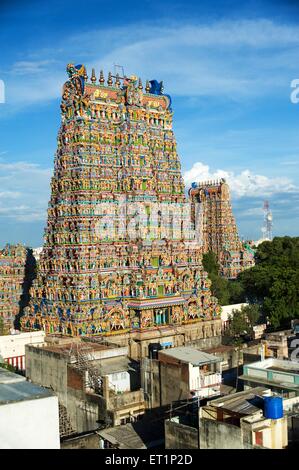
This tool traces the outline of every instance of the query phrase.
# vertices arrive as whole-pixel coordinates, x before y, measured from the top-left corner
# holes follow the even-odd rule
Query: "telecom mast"
[[[261,230],[263,235],[263,240],[268,240],[272,241],[273,235],[272,237],[273,218],[272,213],[269,206],[269,201],[265,200],[263,205],[264,219],[263,225]]]

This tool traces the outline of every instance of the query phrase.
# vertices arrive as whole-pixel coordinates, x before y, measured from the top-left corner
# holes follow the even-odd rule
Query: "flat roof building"
[[[243,373],[239,378],[243,380],[245,389],[258,386],[265,386],[278,393],[279,393],[285,397],[293,397],[299,395],[299,363],[294,361],[276,359],[274,358],[267,358],[267,359],[249,364],[244,365],[243,369]]]
[[[0,367],[0,449],[60,449],[59,428],[58,399],[51,390],[27,382],[23,377]]]

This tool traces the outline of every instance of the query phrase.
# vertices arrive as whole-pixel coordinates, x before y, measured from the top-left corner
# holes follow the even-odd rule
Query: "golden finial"
[[[96,81],[95,69],[93,68],[92,67],[91,82],[93,83],[97,82]]]
[[[101,70],[100,73],[100,77],[99,79],[100,85],[104,85],[104,81],[105,82],[103,70]]]
[[[146,88],[145,89],[146,93],[149,93],[150,91],[150,85],[148,79],[146,82]]]
[[[113,84],[112,75],[110,71],[108,74],[108,81],[107,79],[108,86],[112,86]]]
[[[164,86],[163,81],[161,81],[161,85],[160,88],[161,94],[162,94],[164,90]]]
[[[142,82],[140,77],[138,83],[138,87],[141,91],[143,88]]]
[[[88,77],[86,69],[85,68],[84,75],[84,80],[87,81],[88,79]]]
[[[120,87],[120,83],[119,74],[117,72],[116,76],[115,85],[118,89]]]

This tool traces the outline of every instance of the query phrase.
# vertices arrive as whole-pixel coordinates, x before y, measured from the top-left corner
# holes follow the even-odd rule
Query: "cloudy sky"
[[[83,3],[76,0],[41,2],[37,0],[11,1],[1,0],[0,5],[0,221],[0,244],[22,242],[34,247],[42,244],[57,132],[60,124],[59,107],[61,88],[66,79],[65,67],[68,62],[85,63],[88,71],[95,66],[97,73],[103,68],[106,74],[117,64],[122,64],[127,75],[136,74],[144,80],[156,78],[164,81],[165,92],[172,96],[175,115],[174,124],[186,185],[194,181],[226,177],[230,185],[234,212],[241,237],[260,239],[263,216],[262,209],[264,199],[269,200],[274,219],[274,235],[299,235],[299,104],[291,101],[291,82],[299,77],[299,4],[294,1],[226,1],[208,2],[168,0],[158,3],[147,0],[126,2],[93,0]],[[1,83],[5,84],[5,103],[1,103]]]

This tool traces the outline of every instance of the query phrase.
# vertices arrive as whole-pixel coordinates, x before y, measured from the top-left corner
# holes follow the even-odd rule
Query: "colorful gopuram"
[[[229,279],[235,279],[240,272],[254,265],[254,251],[249,245],[242,242],[239,237],[236,223],[232,210],[229,187],[224,178],[218,181],[209,181],[194,183],[189,191],[189,195],[193,203],[199,205],[198,212],[201,218],[201,223],[199,224],[202,240],[203,254],[211,251],[217,254],[220,268],[220,274]]]
[[[9,334],[10,330],[14,328],[14,324],[16,317],[20,312],[21,304],[21,300],[23,293],[23,288],[25,280],[25,269],[26,265],[27,251],[25,247],[21,245],[14,246],[7,244],[2,251],[0,249],[0,317],[2,317],[2,334]]]
[[[148,344],[156,338],[175,345],[202,338],[217,337],[221,334],[220,309],[209,288],[211,284],[201,265],[202,252],[189,225],[190,205],[186,200],[172,123],[171,97],[163,93],[163,82],[147,81],[144,91],[141,80],[133,76],[129,78],[109,73],[106,83],[102,70],[98,82],[93,69],[89,80],[84,66],[68,64],[67,70],[69,77],[63,88],[61,108],[62,123],[59,134],[43,250],[40,256],[37,276],[31,289],[32,300],[22,319],[22,328],[26,330],[43,329],[49,334],[59,333],[72,336],[97,335],[113,335],[132,345],[130,355],[138,357],[145,355]]]

